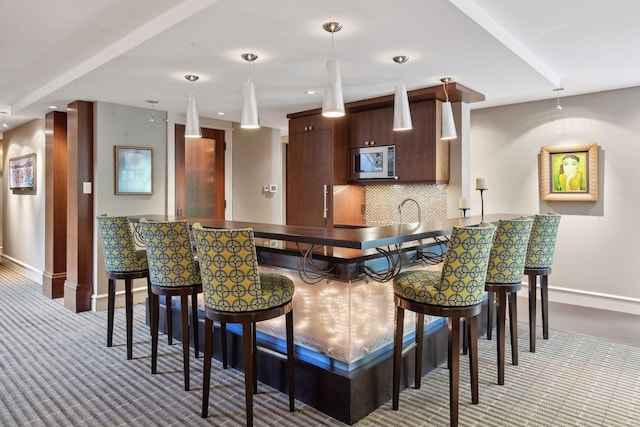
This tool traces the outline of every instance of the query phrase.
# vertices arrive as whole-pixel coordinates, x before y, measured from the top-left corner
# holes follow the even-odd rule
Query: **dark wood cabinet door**
[[[394,136],[393,127],[393,108],[387,107],[357,112],[349,114],[349,146],[353,148],[358,147],[392,145]]]
[[[290,134],[288,151],[287,180],[287,225],[304,225],[325,227],[332,226],[331,214],[332,210],[332,195],[333,152],[332,129],[314,129]]]

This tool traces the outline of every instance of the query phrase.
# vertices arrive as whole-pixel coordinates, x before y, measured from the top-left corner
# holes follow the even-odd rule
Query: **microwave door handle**
[[[327,219],[328,212],[327,203],[328,185],[324,184],[326,185],[323,185],[323,205],[324,203],[323,210],[323,218]]]

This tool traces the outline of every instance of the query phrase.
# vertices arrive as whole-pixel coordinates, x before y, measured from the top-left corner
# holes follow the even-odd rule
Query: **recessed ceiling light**
[[[306,90],[304,93],[308,95],[312,95],[316,93],[315,90]]]
[[[221,116],[222,116],[226,113],[222,112],[218,112],[217,114]]]
[[[58,106],[56,105],[49,105],[48,108],[50,109],[54,109],[52,110],[58,109]]]

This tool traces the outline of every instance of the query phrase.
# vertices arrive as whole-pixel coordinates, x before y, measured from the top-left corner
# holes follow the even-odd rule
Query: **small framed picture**
[[[560,146],[545,146],[541,148],[540,157],[540,191],[542,199],[546,201],[582,201],[589,202],[598,200],[598,145],[594,143],[587,144]]]
[[[9,189],[14,190],[32,191],[36,190],[36,153],[26,155],[9,159]]]
[[[144,147],[114,146],[115,166],[115,195],[136,195],[153,194],[153,149]]]

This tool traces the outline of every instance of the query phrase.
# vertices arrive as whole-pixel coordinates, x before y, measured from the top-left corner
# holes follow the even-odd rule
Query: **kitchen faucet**
[[[411,198],[407,198],[402,201],[398,207],[398,211],[400,215],[400,224],[403,224],[402,211],[402,209],[405,203],[410,201],[415,203],[417,207],[418,215],[418,222],[421,222],[421,209],[419,204],[415,199]]]

